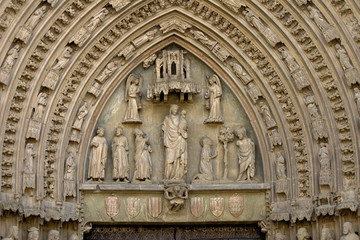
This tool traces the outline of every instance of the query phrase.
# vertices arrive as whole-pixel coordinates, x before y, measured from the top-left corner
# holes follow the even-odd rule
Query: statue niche
[[[148,100],[152,100],[155,102],[161,102],[159,101],[167,102],[168,94],[172,92],[176,92],[180,94],[180,102],[186,101],[191,102],[192,100],[192,95],[200,92],[197,85],[193,83],[190,73],[190,62],[188,58],[184,57],[185,51],[181,50],[162,50],[162,56],[157,57],[155,61],[155,67],[156,75],[155,84],[148,86],[147,95]]]

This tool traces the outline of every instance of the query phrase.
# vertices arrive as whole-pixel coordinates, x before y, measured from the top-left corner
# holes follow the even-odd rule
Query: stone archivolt
[[[65,164],[67,145],[77,151],[77,179],[82,179],[83,175],[86,143],[93,123],[91,119],[96,118],[107,93],[130,71],[132,62],[144,58],[146,54],[141,54],[162,43],[163,37],[178,41],[189,48],[196,48],[211,57],[207,64],[213,64],[218,71],[235,80],[227,83],[237,89],[251,118],[258,118],[253,124],[261,145],[260,149],[266,171],[264,180],[267,184],[276,180],[276,170],[269,162],[271,158],[266,151],[284,151],[287,167],[287,177],[292,186],[286,194],[271,189],[268,205],[272,204],[272,215],[265,215],[269,239],[277,232],[282,231],[294,237],[294,232],[285,231],[289,218],[280,216],[292,214],[292,218],[298,230],[305,223],[296,221],[306,218],[310,221],[309,214],[302,216],[298,211],[303,205],[310,208],[339,207],[340,216],[334,217],[336,223],[343,223],[344,213],[355,223],[357,218],[350,213],[357,209],[358,174],[357,161],[359,154],[358,124],[359,118],[354,95],[358,82],[348,84],[341,78],[345,74],[336,56],[335,42],[343,46],[354,68],[358,69],[360,62],[359,14],[356,1],[334,1],[330,4],[303,2],[304,7],[298,7],[293,0],[282,4],[273,0],[259,0],[261,7],[255,7],[256,3],[248,2],[235,7],[231,5],[232,1],[223,1],[224,7],[221,3],[190,1],[134,1],[132,9],[125,12],[115,0],[110,5],[98,4],[94,1],[79,0],[63,2],[51,1],[32,4],[28,1],[14,0],[4,3],[0,16],[0,32],[4,42],[0,52],[1,64],[5,62],[9,51],[20,43],[19,57],[13,63],[9,80],[3,83],[1,117],[2,144],[1,173],[1,210],[8,211],[30,212],[37,217],[41,200],[44,206],[55,206],[53,213],[44,207],[41,216],[47,219],[58,219],[62,213],[64,219],[78,219],[78,208],[82,201],[80,196],[67,198],[65,202],[61,202],[63,197],[61,185]],[[37,160],[35,197],[25,192],[22,197],[21,170],[18,165],[26,155],[24,142],[33,144]],[[150,30],[158,29],[162,19],[168,18],[171,13],[175,13],[192,27],[179,28],[184,32],[174,30],[163,35],[158,31],[152,40],[140,41],[141,45],[135,44],[125,59],[119,59],[116,55],[134,40],[140,38]],[[318,172],[320,168],[316,158],[321,144],[332,146],[331,165],[334,169],[334,190],[318,184]],[[16,30],[27,21],[21,16],[29,16],[42,6],[47,6],[47,11],[56,7],[57,16],[46,13],[36,26],[28,42],[19,43],[15,38]],[[75,26],[83,26],[104,8],[110,12],[93,31],[93,35],[80,46],[68,43],[73,35]],[[312,139],[312,118],[308,115],[305,98],[314,94],[320,116],[331,131],[325,138]],[[333,39],[327,43],[326,39],[316,40],[323,35],[309,16],[309,6],[316,9],[341,33],[342,39]],[[261,101],[252,102],[240,88],[241,80],[230,64],[230,60],[241,65],[262,93]],[[309,77],[310,85],[300,89],[291,81],[292,72],[285,59],[280,56],[279,47],[285,47]],[[270,44],[264,33],[260,33],[247,22],[239,9],[245,10],[245,6],[254,12],[268,28],[279,35],[282,43]],[[37,97],[41,92],[48,95],[41,125],[37,126],[38,137],[25,137],[30,125],[31,110],[37,106]],[[53,87],[41,87],[56,59],[61,59],[65,49],[71,49],[70,64],[64,61],[57,85]],[[266,101],[277,123],[276,128],[268,130],[258,110],[260,102]],[[77,113],[83,102],[89,103],[89,113],[85,118],[81,129],[71,129]],[[96,76],[113,60],[123,60],[123,66],[110,71],[104,82],[96,80]],[[221,48],[210,49],[190,34],[190,30],[200,31]],[[274,145],[266,136],[275,130],[279,132],[283,143]],[[86,94],[95,83],[97,88],[103,90],[98,94]],[[326,219],[319,218],[320,225],[327,224]],[[278,221],[285,220],[276,226],[270,220]],[[13,218],[1,215],[4,220]],[[331,216],[333,211],[323,211]],[[334,233],[335,225],[330,224]],[[311,236],[317,240],[321,236]],[[178,12],[185,11],[186,16]]]

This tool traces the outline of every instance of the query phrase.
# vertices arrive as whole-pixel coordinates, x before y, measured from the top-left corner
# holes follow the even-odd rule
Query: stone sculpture
[[[30,240],[39,240],[39,232],[38,228],[34,227],[32,227],[28,229],[28,235],[27,239]]]
[[[128,182],[130,178],[129,173],[129,168],[128,151],[129,149],[128,142],[127,138],[123,135],[123,128],[119,127],[115,129],[115,136],[112,141],[112,149],[113,165],[114,163],[113,170],[113,178],[116,182],[123,181]]]
[[[152,151],[151,147],[149,144],[149,140],[145,133],[141,130],[141,129],[137,128],[134,130],[135,138],[135,158],[134,156],[135,164],[135,168],[134,177],[132,177],[136,180],[143,181],[150,181],[151,177],[152,167],[152,163],[151,159],[150,154]]]
[[[310,18],[314,20],[315,23],[322,33],[325,38],[326,42],[330,42],[335,39],[339,39],[339,35],[334,27],[327,22],[322,15],[320,11],[315,8],[311,6],[308,6],[307,8],[310,14]]]
[[[79,109],[74,123],[72,127],[74,129],[81,130],[84,119],[87,115],[89,111],[88,110],[88,105],[86,101]]]
[[[232,67],[233,71],[235,74],[243,83],[245,85],[249,84],[249,82],[253,81],[253,78],[249,75],[247,73],[240,64],[239,64],[235,62],[231,62],[228,64]]]
[[[52,6],[50,7],[54,7],[57,3],[59,0],[44,0],[42,1],[46,1]]]
[[[48,236],[47,240],[60,240],[60,236],[59,231],[55,230],[50,230],[48,234]]]
[[[142,81],[142,75],[140,75],[138,79],[132,74],[130,74],[127,80],[126,85],[126,100],[128,103],[123,123],[140,123],[142,122],[139,116],[138,110],[142,108],[141,102],[141,98],[142,94],[141,95]]]
[[[155,29],[150,31],[149,31],[144,34],[141,36],[132,41],[133,45],[138,48],[139,47],[145,43],[154,39],[155,35],[158,31],[159,30]]]
[[[116,11],[118,12],[124,7],[132,1],[130,0],[110,0],[110,2],[109,2]]]
[[[72,56],[73,49],[70,47],[66,47],[62,55],[57,59],[57,63],[52,67],[52,69],[58,72],[62,70],[69,61]]]
[[[223,119],[221,111],[221,105],[222,89],[220,80],[217,75],[213,75],[212,77],[208,77],[209,87],[207,93],[205,94],[205,98],[209,99],[209,104],[207,104],[208,108],[210,111],[208,118],[203,122],[208,123],[222,123]]]
[[[31,143],[27,143],[26,146],[25,152],[25,156],[23,170],[23,193],[24,193],[26,188],[34,189],[35,187],[35,182],[34,163],[34,159],[36,155],[35,156],[34,145]]]
[[[223,178],[226,179],[227,179],[228,175],[228,161],[227,157],[228,153],[228,143],[233,141],[234,139],[234,134],[232,129],[228,127],[224,127],[224,126],[220,128],[219,133],[218,140],[223,143],[224,153],[223,162],[224,160],[224,171]]]
[[[254,104],[255,103],[256,103],[259,98],[263,96],[262,95],[261,91],[258,86],[253,83],[255,82],[250,82],[247,86],[247,91],[250,97]]]
[[[10,74],[10,73],[17,58],[19,57],[20,45],[16,44],[12,49],[10,49],[4,62],[3,63],[2,67],[0,69],[0,83],[5,84],[3,85],[8,85],[9,82],[11,77]]]
[[[94,16],[92,18],[88,24],[86,26],[89,31],[92,32],[98,27],[100,26],[105,19],[105,18],[109,12],[107,9],[103,8],[101,11]]]
[[[43,92],[40,92],[38,96],[37,107],[36,107],[33,115],[33,119],[39,121],[41,121],[45,108],[47,104],[47,97],[48,97],[47,93]]]
[[[76,188],[75,177],[76,171],[75,154],[72,152],[74,151],[68,151],[68,156],[65,162],[64,184],[64,198],[65,200],[67,196],[72,197],[76,197]]]
[[[279,232],[275,234],[275,240],[287,240],[286,236],[281,232]]]
[[[211,160],[217,157],[217,152],[213,148],[213,141],[209,138],[205,136],[201,138],[200,143],[200,144],[202,148],[200,158],[201,156],[199,170],[200,174],[197,175],[194,180],[207,181],[212,181],[214,178],[214,173],[213,169],[212,162]]]
[[[301,227],[303,228],[299,228],[297,231],[297,232],[296,236],[298,240],[309,240],[311,239],[310,235],[307,230],[308,229]]]
[[[285,179],[286,179],[286,170],[285,159],[281,153],[282,152],[276,152],[275,155],[276,159],[275,163],[276,167],[276,175],[278,180]]]
[[[319,240],[332,240],[334,239],[332,234],[329,228],[323,228],[321,232],[321,239]]]
[[[238,147],[237,154],[238,159],[239,163],[239,174],[237,180],[238,181],[246,180],[250,182],[255,175],[255,147],[254,143],[251,139],[246,136],[246,129],[244,128],[240,128],[235,131],[235,132],[238,139],[236,143],[237,147]]]
[[[165,117],[162,127],[165,151],[165,179],[170,180],[184,180],[187,170],[187,134],[180,133],[184,131],[179,128],[185,124],[186,124],[186,119],[180,117],[178,113],[179,109],[178,105],[171,105],[170,108],[169,115]]]
[[[354,92],[355,101],[359,115],[360,113],[360,92],[359,88],[354,88],[354,90],[355,94]]]
[[[16,36],[16,38],[24,42],[25,43],[27,43],[30,37],[33,30],[44,16],[47,9],[47,7],[46,6],[42,6],[33,13],[33,14],[20,29]]]
[[[330,171],[330,159],[329,152],[327,144],[323,143],[321,143],[320,146],[321,146],[319,152],[320,171],[320,173],[326,171]]]
[[[322,118],[318,110],[317,106],[315,102],[314,96],[307,96],[305,100],[306,105],[309,112],[310,117],[313,130],[314,137],[318,140],[318,139],[327,138],[328,136],[327,127]]]
[[[109,63],[105,66],[105,67],[103,71],[96,77],[96,80],[100,82],[100,83],[104,83],[114,72],[118,67],[119,62],[117,61],[113,61]]]
[[[5,238],[2,239],[4,240],[17,240],[19,237],[19,230],[17,226],[10,226],[8,230],[7,234]]]
[[[351,64],[350,59],[346,51],[340,44],[337,44],[335,45],[336,55],[339,59],[341,65],[344,71],[344,73],[347,85],[350,86],[353,84],[360,83],[358,70]]]
[[[243,15],[244,15],[246,20],[248,21],[250,25],[257,29],[261,34],[263,34],[269,44],[273,47],[275,47],[277,43],[280,43],[281,41],[279,37],[268,27],[263,24],[259,17],[252,12],[249,8],[247,8],[243,11]]]
[[[190,33],[194,35],[194,39],[199,41],[210,49],[213,49],[214,47],[217,43],[216,41],[212,40],[209,39],[208,36],[206,36],[203,32],[195,30],[190,30]]]
[[[260,108],[259,111],[260,112],[262,116],[264,121],[267,128],[270,129],[276,126],[276,123],[271,113],[268,105],[263,102],[260,102],[259,105]]]
[[[290,53],[284,48],[279,48],[279,51],[281,55],[281,57],[285,62],[289,70],[291,75],[295,82],[295,84],[298,90],[302,90],[304,88],[309,86],[310,84],[306,76],[305,72],[301,69],[300,68],[299,64],[295,61],[294,57],[290,55]]]
[[[345,222],[343,225],[343,234],[340,240],[358,240],[360,239],[358,235],[356,234],[354,230],[351,222]]]
[[[243,0],[219,0],[233,11],[237,13],[239,13],[241,7],[245,7],[246,6]]]
[[[157,57],[157,55],[156,54],[152,54],[143,61],[143,68],[146,69],[153,65]]]
[[[90,181],[95,180],[101,181],[104,179],[105,171],[105,166],[107,159],[107,144],[106,140],[104,136],[104,129],[102,128],[98,128],[97,133],[97,134],[92,140],[90,145],[91,149],[90,156],[89,167],[88,178]]]
[[[175,185],[173,186],[165,186],[165,190],[164,197],[169,201],[170,205],[170,210],[175,212],[180,210],[184,206],[185,202],[188,197],[188,190],[186,186],[182,185]]]

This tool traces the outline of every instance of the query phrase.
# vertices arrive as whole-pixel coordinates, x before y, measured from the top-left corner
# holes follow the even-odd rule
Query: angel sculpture
[[[207,107],[210,111],[208,118],[205,121],[205,123],[222,123],[223,121],[221,110],[221,107],[220,103],[222,95],[222,89],[221,85],[220,80],[217,75],[214,75],[208,79],[209,84],[209,88],[207,93],[205,96],[205,98],[209,99],[209,103]]]
[[[142,123],[142,122],[139,116],[138,109],[142,109],[141,101],[141,97],[142,79],[143,75],[140,75],[137,79],[132,73],[128,78],[126,84],[126,91],[125,93],[128,104],[123,123]]]

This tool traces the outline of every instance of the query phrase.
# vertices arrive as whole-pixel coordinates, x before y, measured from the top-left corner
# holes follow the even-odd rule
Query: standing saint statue
[[[76,196],[76,188],[75,179],[76,169],[75,156],[73,152],[74,151],[69,150],[68,153],[69,154],[65,162],[64,184],[64,191],[63,195],[65,200],[67,196],[77,197]]]
[[[246,136],[246,129],[244,128],[240,128],[236,130],[236,134],[239,140],[235,143],[238,147],[237,155],[239,163],[239,175],[237,181],[248,180],[246,181],[251,181],[255,174],[255,146],[252,140]]]
[[[149,140],[145,133],[144,133],[141,129],[137,128],[134,130],[135,138],[135,169],[134,176],[133,178],[140,181],[149,181],[151,177],[152,165],[150,154],[152,151],[151,147],[148,142]]]
[[[139,78],[136,78],[132,73],[128,78],[126,84],[126,90],[125,94],[126,96],[126,100],[128,103],[123,123],[140,123],[142,122],[139,116],[138,109],[142,109],[141,100],[142,76],[141,74]]]
[[[119,127],[115,129],[115,136],[112,141],[112,149],[113,165],[114,163],[113,170],[113,179],[117,182],[121,181],[125,181],[128,182],[129,180],[129,171],[128,150],[128,142],[127,138],[123,135],[123,128]]]
[[[165,151],[165,179],[170,180],[184,180],[185,175],[187,171],[186,167],[187,165],[187,134],[186,129],[184,132],[184,126],[186,126],[186,121],[185,116],[186,112],[183,112],[181,118],[178,113],[179,109],[178,105],[171,105],[169,115],[165,117],[162,127],[164,143]]]
[[[222,123],[223,121],[220,103],[222,95],[222,89],[221,85],[220,80],[217,75],[213,75],[213,76],[208,78],[209,86],[208,92],[205,96],[205,98],[209,99],[209,103],[207,107],[210,111],[208,118],[205,121],[205,123]]]
[[[104,136],[104,129],[102,128],[98,128],[97,133],[97,134],[92,140],[90,146],[91,147],[90,158],[88,177],[90,181],[94,180],[98,180],[101,181],[104,179],[105,171],[105,166],[107,158],[107,144],[106,140]]]

